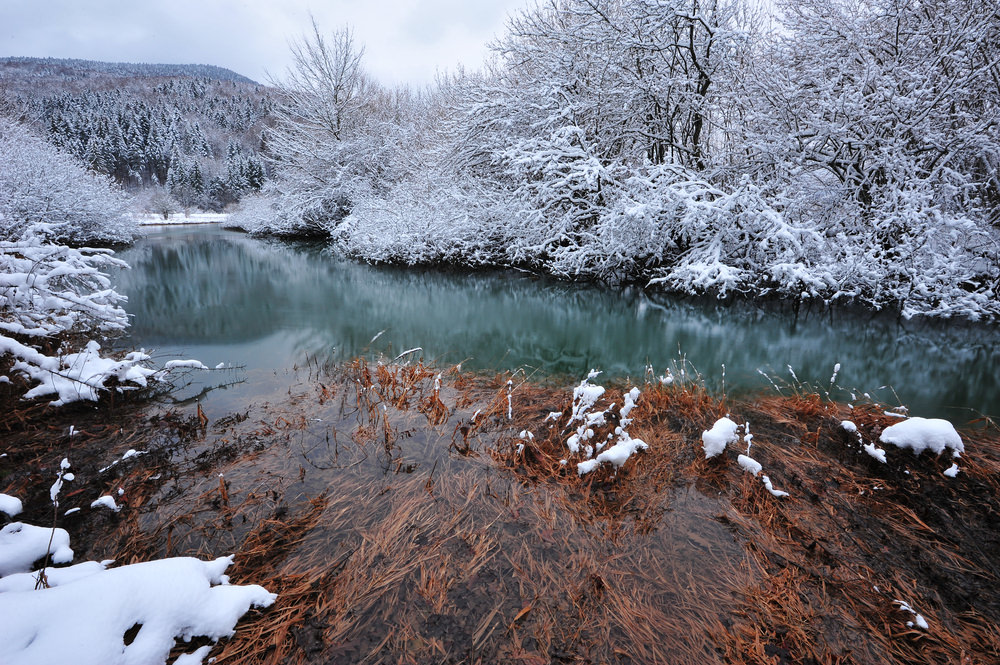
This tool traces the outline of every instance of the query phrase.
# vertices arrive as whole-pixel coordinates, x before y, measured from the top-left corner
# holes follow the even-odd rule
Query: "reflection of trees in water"
[[[800,379],[825,386],[836,362],[843,364],[839,384],[869,390],[892,383],[904,401],[925,412],[939,405],[964,404],[996,414],[1000,382],[993,370],[1000,360],[995,329],[973,326],[902,324],[892,317],[802,310],[797,315],[788,308],[673,299],[646,295],[639,289],[608,289],[500,272],[474,273],[375,267],[336,260],[316,245],[293,245],[263,241],[215,230],[196,230],[155,235],[126,254],[134,269],[121,277],[122,290],[130,296],[128,311],[135,316],[134,337],[142,343],[247,344],[278,333],[298,357],[328,357],[334,347],[341,358],[362,352],[379,330],[387,330],[373,348],[388,351],[422,345],[426,357],[453,363],[472,357],[466,367],[503,368],[525,365],[560,374],[581,375],[593,366],[617,376],[640,376],[647,361],[660,371],[681,353],[710,380],[717,381],[725,363],[728,388],[761,386],[757,369],[770,367],[787,379],[786,365],[792,365]]]

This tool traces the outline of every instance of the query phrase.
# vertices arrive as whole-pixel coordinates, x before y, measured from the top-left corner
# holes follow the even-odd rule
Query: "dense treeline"
[[[1000,142],[1000,7],[980,0],[809,0],[781,3],[769,14],[741,0],[549,0],[512,17],[484,72],[449,76],[428,92],[386,91],[363,74],[362,53],[345,30],[325,39],[317,29],[295,49],[296,65],[275,113],[279,123],[269,137],[279,175],[264,199],[247,206],[242,224],[264,232],[324,231],[347,253],[373,261],[517,265],[570,277],[641,281],[680,292],[765,295],[852,302],[938,316],[996,317],[1000,312],[1000,239],[998,233]]]
[[[272,106],[269,90],[235,74],[218,80],[193,75],[226,70],[193,66],[124,65],[75,61],[10,59],[0,63],[9,90],[7,105],[19,110],[19,115],[37,128],[55,145],[82,160],[91,170],[109,175],[128,189],[154,188],[159,191],[159,205],[221,209],[247,192],[260,190],[266,176],[261,144]]]

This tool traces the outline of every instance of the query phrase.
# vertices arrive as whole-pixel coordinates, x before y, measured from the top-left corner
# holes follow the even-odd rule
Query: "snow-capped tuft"
[[[727,445],[738,440],[737,431],[738,425],[726,416],[716,421],[709,431],[703,431],[702,438],[706,459],[711,458],[720,454],[724,451]]]
[[[23,508],[21,500],[10,495],[0,493],[0,511],[11,517],[15,516],[22,512]]]
[[[114,512],[119,512],[120,508],[115,501],[114,498],[109,495],[104,495],[93,501],[90,505],[91,508],[106,508]]]
[[[738,456],[737,460],[740,466],[753,475],[756,476],[762,471],[762,465],[751,457],[742,454]]]
[[[873,444],[864,444],[863,447],[864,452],[881,463],[887,463],[885,450],[879,448]]]
[[[964,445],[961,438],[951,423],[942,419],[928,419],[917,417],[911,417],[884,429],[879,440],[884,443],[891,444],[901,448],[911,448],[916,455],[926,450],[939,454],[946,449],[952,450],[955,458],[964,452]]]
[[[785,497],[789,496],[789,493],[784,491],[775,489],[768,475],[762,475],[761,480],[765,487],[769,493],[778,498]]]

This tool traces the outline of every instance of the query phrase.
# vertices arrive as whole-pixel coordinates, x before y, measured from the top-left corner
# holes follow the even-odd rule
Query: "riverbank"
[[[143,226],[184,225],[213,224],[223,224],[230,218],[230,213],[215,213],[200,212],[196,213],[169,213],[166,217],[161,214],[137,214],[132,216],[138,225]]]
[[[239,413],[167,416],[124,410],[89,423],[82,410],[34,427],[8,425],[0,489],[25,496],[25,521],[51,519],[42,481],[63,455],[71,456],[78,479],[65,507],[88,506],[98,492],[124,488],[121,513],[85,509],[60,521],[72,533],[79,560],[114,558],[121,564],[163,556],[235,556],[234,583],[258,583],[279,594],[276,605],[241,623],[235,637],[212,652],[227,662],[454,662],[887,663],[992,662],[1000,653],[1000,597],[994,591],[1000,566],[1000,438],[994,425],[961,430],[966,450],[955,478],[942,475],[954,461],[878,443],[881,431],[900,420],[877,405],[856,403],[853,409],[809,393],[729,399],[679,377],[669,384],[654,376],[640,382],[627,434],[645,443],[616,471],[609,463],[581,476],[566,444],[579,425],[566,426],[573,408],[571,390],[525,382],[523,375],[476,376],[452,368],[371,364],[357,359],[295,387],[285,398],[249,405]],[[736,459],[746,448],[745,434],[716,458],[705,459],[702,433],[727,414],[751,433],[751,456],[763,466],[762,475],[752,476]],[[610,384],[589,412],[608,413],[603,426],[591,419],[595,443],[619,426],[627,384]],[[885,448],[885,464],[865,453],[863,443]],[[150,451],[105,469],[130,448]],[[787,497],[773,496],[761,481],[763,474]],[[853,421],[863,441],[840,423]]]

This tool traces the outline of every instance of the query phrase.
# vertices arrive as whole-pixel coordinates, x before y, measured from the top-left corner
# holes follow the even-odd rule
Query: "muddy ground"
[[[65,489],[61,509],[83,508],[58,522],[70,532],[78,560],[113,558],[121,564],[165,556],[235,556],[233,583],[258,583],[279,594],[275,607],[245,616],[234,637],[212,650],[222,663],[1000,663],[1000,436],[991,421],[973,423],[961,431],[967,448],[956,479],[942,475],[952,459],[890,448],[886,465],[868,456],[839,422],[850,418],[868,443],[895,420],[877,405],[838,405],[806,392],[733,400],[709,394],[696,383],[643,382],[630,433],[650,445],[616,472],[606,467],[581,478],[565,447],[572,389],[527,382],[520,376],[477,376],[415,364],[385,366],[358,360],[293,388],[285,398],[230,414],[175,412],[135,401],[52,409],[15,402],[13,388],[0,386],[6,406],[0,433],[0,490],[25,499],[24,522],[51,524],[48,489],[62,456],[70,458],[77,479]],[[737,445],[715,459],[704,460],[700,433],[726,413],[738,423],[750,422],[754,456],[786,498],[777,498],[736,463]],[[123,488],[121,513],[88,508],[94,497]],[[622,386],[610,386],[598,406],[622,405]],[[105,469],[129,449],[148,451]],[[927,619],[924,631],[901,601]]]

